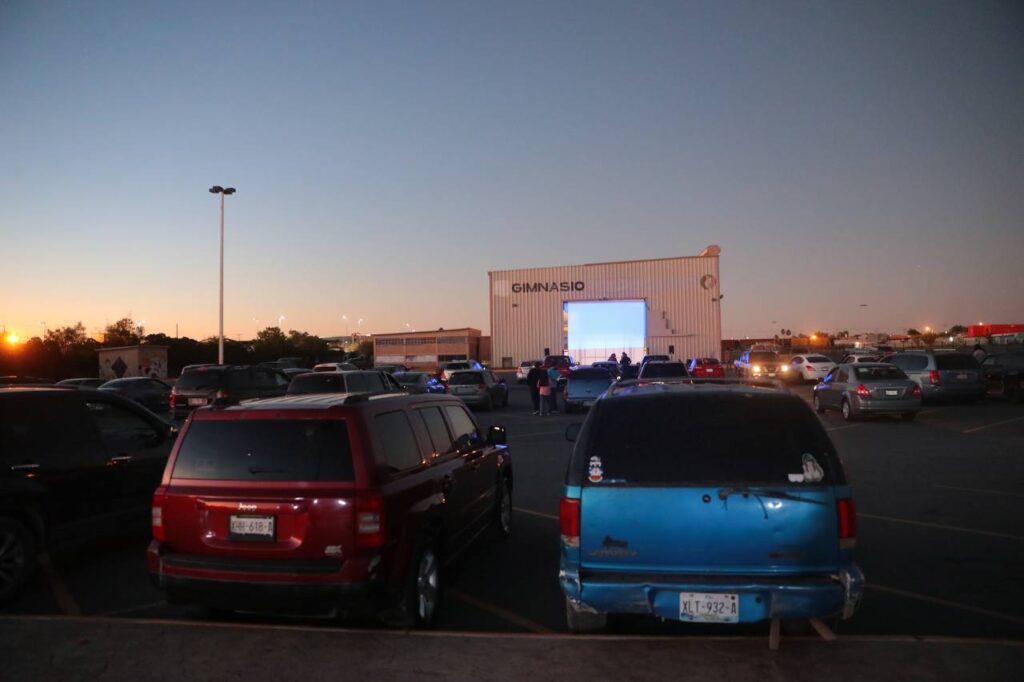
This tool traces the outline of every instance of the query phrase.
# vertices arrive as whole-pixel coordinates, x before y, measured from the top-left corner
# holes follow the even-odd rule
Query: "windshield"
[[[647,364],[643,368],[640,375],[643,379],[652,378],[688,377],[689,374],[684,363],[668,362],[660,363],[656,362]]]
[[[777,353],[762,351],[755,352],[751,352],[749,358],[751,362],[767,363],[768,362],[778,362],[779,359]]]
[[[353,481],[353,470],[346,424],[338,420],[200,420],[192,423],[182,441],[173,471],[173,478],[212,480],[284,481]]]
[[[894,366],[887,365],[883,366],[878,366],[854,367],[856,377],[861,380],[871,381],[872,380],[898,380],[907,379],[906,374],[899,368]]]

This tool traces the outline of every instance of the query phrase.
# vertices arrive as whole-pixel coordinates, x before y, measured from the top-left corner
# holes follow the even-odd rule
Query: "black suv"
[[[185,371],[177,381],[171,393],[171,408],[174,418],[186,418],[195,408],[210,404],[217,399],[236,402],[246,399],[275,397],[284,395],[290,381],[288,376],[279,370],[263,366],[239,366],[213,365]]]
[[[982,368],[987,389],[987,395],[991,397],[999,396],[1005,398],[1014,403],[1020,403],[1024,397],[1022,393],[1021,383],[1024,376],[1024,352],[1009,352],[985,357],[982,363]]]
[[[132,377],[111,380],[101,385],[100,390],[113,392],[136,402],[154,412],[160,414],[166,414],[169,410],[171,390],[171,386],[159,380],[146,377]]]
[[[0,603],[13,598],[31,573],[37,552],[44,548],[113,533],[132,521],[144,523],[149,516],[151,495],[158,484],[173,442],[174,427],[138,405],[114,394],[88,389],[48,388],[0,388]]]

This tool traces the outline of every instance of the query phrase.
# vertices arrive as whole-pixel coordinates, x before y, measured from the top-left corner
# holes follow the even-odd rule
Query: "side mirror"
[[[582,422],[578,422],[567,425],[565,432],[565,439],[571,442],[575,442],[578,438],[582,428]]]
[[[500,426],[492,426],[488,428],[487,437],[487,441],[489,445],[505,445],[507,442],[507,437],[505,428]]]

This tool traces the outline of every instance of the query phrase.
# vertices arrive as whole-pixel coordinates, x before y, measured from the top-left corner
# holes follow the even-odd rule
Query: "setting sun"
[[[19,338],[15,333],[9,333],[5,339],[8,344],[13,345],[18,344]]]

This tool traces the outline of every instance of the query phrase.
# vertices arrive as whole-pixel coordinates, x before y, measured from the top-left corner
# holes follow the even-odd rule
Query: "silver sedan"
[[[882,363],[840,364],[830,372],[814,387],[813,406],[819,414],[829,409],[839,410],[845,420],[849,421],[865,415],[884,414],[899,416],[906,421],[912,421],[921,407],[921,388],[898,367]]]

